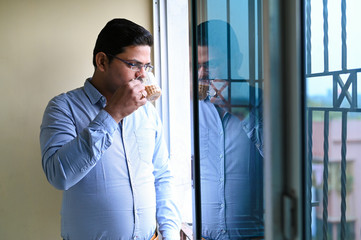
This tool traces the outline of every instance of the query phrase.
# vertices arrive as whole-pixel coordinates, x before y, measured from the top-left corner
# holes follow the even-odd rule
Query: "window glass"
[[[198,69],[194,72],[198,73],[198,84],[192,89],[198,89],[198,113],[198,121],[199,139],[193,139],[199,142],[202,235],[206,239],[262,239],[264,235],[263,172],[263,144],[262,101],[263,76],[262,55],[261,17],[262,1],[246,0],[210,0],[201,2],[198,13],[199,21],[195,32],[197,36]]]

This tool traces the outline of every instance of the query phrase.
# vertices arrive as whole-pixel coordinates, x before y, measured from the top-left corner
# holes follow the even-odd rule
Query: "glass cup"
[[[209,80],[199,80],[198,85],[198,94],[199,100],[203,100],[206,99],[209,94],[209,90],[210,86]]]
[[[158,99],[161,95],[161,89],[157,83],[154,74],[151,72],[145,72],[145,77],[143,78],[142,79],[145,86],[145,90],[147,93],[147,97],[146,97],[148,101],[154,101]]]

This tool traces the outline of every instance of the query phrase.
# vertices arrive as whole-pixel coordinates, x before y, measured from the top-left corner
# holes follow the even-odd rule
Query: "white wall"
[[[152,1],[146,0],[118,1],[114,0],[95,1],[91,0],[68,0],[58,1],[42,0],[26,1],[14,0],[8,1],[0,0],[0,117],[0,239],[9,240],[35,239],[39,240],[60,239],[60,218],[61,192],[54,189],[46,180],[41,167],[41,160],[38,136],[42,115],[47,102],[54,96],[77,87],[82,86],[86,78],[92,75],[93,71],[92,60],[92,52],[97,35],[108,20],[117,17],[124,17],[134,21],[152,31]]]

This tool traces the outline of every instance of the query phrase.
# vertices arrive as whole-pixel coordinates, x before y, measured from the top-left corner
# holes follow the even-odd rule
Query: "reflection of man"
[[[206,239],[260,239],[263,235],[262,156],[262,128],[260,99],[251,99],[249,92],[257,90],[246,82],[241,83],[229,80],[240,79],[238,72],[242,58],[234,32],[227,23],[217,20],[212,20],[198,25],[198,63],[199,87],[209,86],[207,97],[201,93],[205,98],[199,101],[200,146],[201,166],[202,235]],[[242,111],[233,104],[238,98],[248,98],[247,106]],[[227,47],[231,42],[231,55]],[[245,92],[247,96],[240,96]]]
[[[160,120],[153,105],[147,102],[143,84],[137,79],[152,69],[150,62],[153,37],[145,28],[125,19],[115,19],[107,23],[98,36],[93,55],[94,72],[93,77],[86,80],[83,87],[55,97],[49,103],[45,111],[41,128],[40,138],[42,154],[42,165],[48,181],[56,188],[63,190],[62,217],[61,236],[68,240],[79,239],[83,240],[98,239],[154,239],[157,222],[164,239],[179,239],[180,216],[172,196],[172,177],[168,164],[168,156]]]

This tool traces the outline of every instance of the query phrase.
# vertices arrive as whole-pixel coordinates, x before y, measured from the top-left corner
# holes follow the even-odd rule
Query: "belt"
[[[158,236],[157,231],[156,231],[153,236],[152,236],[150,240],[158,240]]]
[[[246,240],[262,240],[265,238],[263,237],[249,237],[251,238],[246,238]],[[206,239],[202,237],[202,240],[208,240]],[[150,239],[152,240],[154,238]],[[156,238],[154,239],[159,239],[157,238]]]
[[[158,236],[157,231],[156,231],[153,236],[152,236],[150,240],[158,240]],[[65,240],[64,238],[63,240]]]

